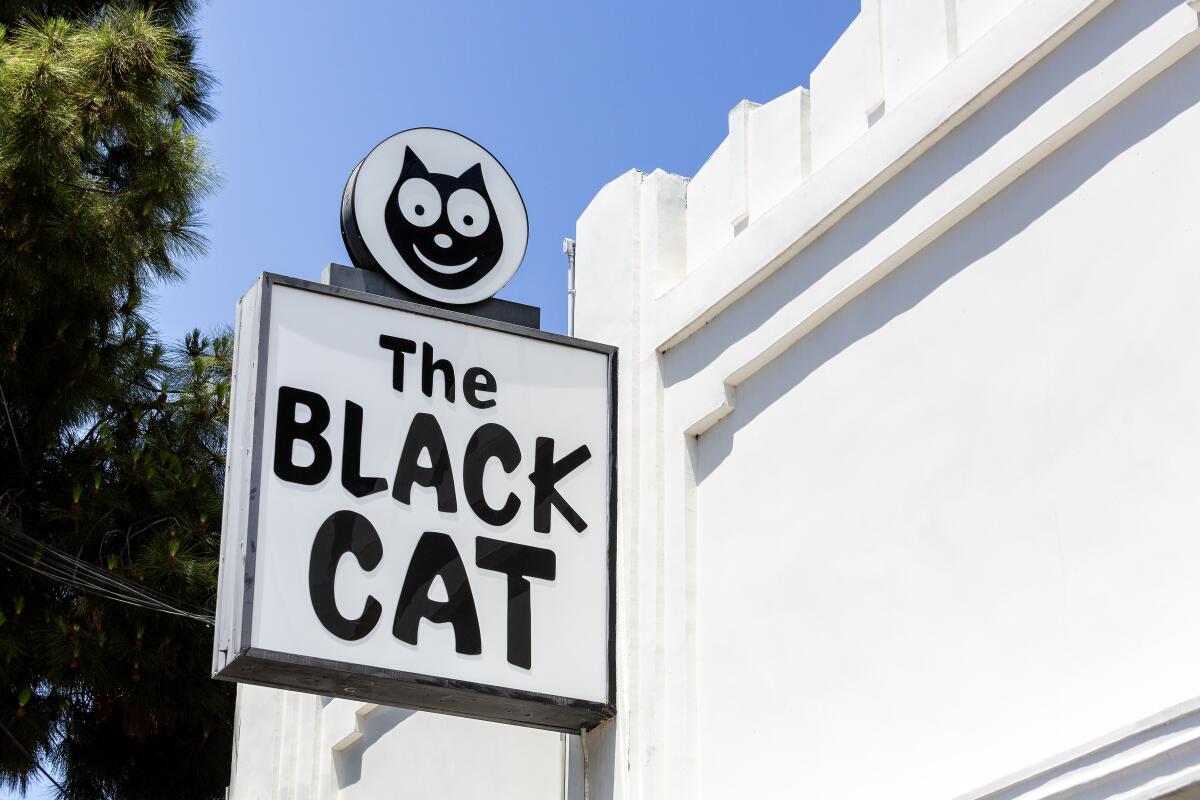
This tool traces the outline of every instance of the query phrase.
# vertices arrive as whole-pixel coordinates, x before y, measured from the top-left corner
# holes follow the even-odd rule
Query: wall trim
[[[1200,784],[1200,697],[1175,706],[962,796],[955,800],[1129,800],[1153,800],[1187,787]]]
[[[673,348],[769,276],[1026,72],[1111,4],[1115,0],[1040,0],[1021,4],[975,44],[945,66],[939,74],[879,120],[860,139],[819,170],[661,298],[655,339],[661,352]],[[766,261],[754,254],[769,253]]]
[[[1106,69],[1093,69],[1022,124],[1021,146],[996,146],[903,215],[867,245],[828,272],[714,362],[714,370],[724,385],[701,392],[715,402],[693,410],[687,432],[700,436],[733,410],[737,385],[747,380],[858,296],[906,262],[1074,138],[1200,44],[1200,16],[1182,2],[1180,6],[1116,50]],[[748,280],[711,307],[713,316],[734,303],[760,281],[799,253],[795,246],[757,272],[752,285]],[[795,199],[791,197],[761,220],[769,236],[779,237],[779,218]],[[712,317],[697,326],[686,326],[659,346],[660,353],[683,341]],[[747,260],[745,251],[734,252],[737,240],[713,260],[734,256]],[[671,318],[669,303],[660,308],[660,320]],[[740,237],[746,241],[755,235],[754,225]],[[758,242],[758,252],[765,252],[768,244]],[[805,235],[802,246],[816,237]]]

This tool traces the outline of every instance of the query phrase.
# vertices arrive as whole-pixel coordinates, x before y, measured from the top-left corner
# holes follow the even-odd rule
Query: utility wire
[[[25,534],[10,529],[7,536],[0,536],[0,557],[49,579],[64,584],[126,604],[191,619],[213,627],[214,617],[203,609],[155,594],[121,579],[93,565],[48,546]]]
[[[129,585],[114,578],[99,583],[80,578],[70,571],[46,562],[35,565],[27,553],[21,553],[19,558],[0,550],[0,557],[57,582],[65,584],[127,604],[193,619],[211,625],[213,621],[211,615],[192,612],[179,608],[160,598],[138,592]]]
[[[21,743],[9,729],[9,728],[0,722],[0,728],[6,735],[17,749],[24,754],[45,777],[58,789],[61,797],[66,797],[66,792],[64,788],[41,764]]]
[[[191,613],[204,616],[203,609],[190,610],[176,606],[173,601],[147,593],[135,585],[127,583],[109,573],[55,549],[47,547],[25,535],[24,542],[0,540],[0,549],[7,547],[10,553],[16,553],[21,559],[7,558],[17,564],[63,583],[69,583],[85,589],[93,589],[127,597],[132,600],[170,609],[185,614]],[[53,557],[65,561],[68,565],[54,564]],[[28,545],[31,549],[21,549],[20,544]],[[86,578],[79,578],[79,572],[83,572]],[[29,559],[29,564],[24,564],[24,559]]]
[[[82,580],[87,585],[101,584],[115,589],[119,593],[129,593],[140,599],[155,605],[162,605],[184,613],[192,613],[203,617],[210,616],[205,609],[153,593],[142,587],[125,581],[91,563],[82,560],[47,545],[22,532],[9,530],[9,543],[14,545],[18,554],[28,556],[32,551],[32,557],[49,565],[47,557],[56,558],[69,565],[70,569],[60,564],[55,567],[69,582],[82,581],[77,574],[81,571],[91,578],[91,582]],[[0,537],[0,548],[7,543]],[[27,548],[22,552],[21,544]]]
[[[53,569],[49,570],[33,566],[24,559],[15,558],[11,554],[0,552],[0,557],[15,564],[56,582],[72,585],[88,593],[95,594],[117,602],[195,620],[212,626],[214,622],[212,617],[183,611],[165,604],[142,601],[135,597],[119,594],[111,590],[78,580],[72,580],[69,575]]]
[[[139,586],[123,581],[110,573],[91,564],[49,547],[26,535],[14,532],[11,536],[18,541],[0,539],[0,548],[11,544],[10,552],[14,551],[19,555],[30,559],[31,563],[26,566],[35,571],[41,566],[57,573],[59,578],[64,582],[97,589],[105,587],[110,591],[157,606],[161,606],[185,614],[191,614],[203,617],[211,616],[205,610],[195,606],[186,609],[186,604],[153,594]],[[70,566],[50,563],[56,557]],[[78,572],[83,572],[90,580],[80,578]],[[26,545],[28,549],[22,550],[20,544]],[[35,560],[42,563],[34,565]]]

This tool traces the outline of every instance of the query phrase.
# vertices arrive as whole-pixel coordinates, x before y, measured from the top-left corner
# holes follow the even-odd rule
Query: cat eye
[[[490,221],[490,212],[487,204],[483,197],[476,191],[466,188],[457,190],[451,194],[447,202],[447,211],[450,223],[456,232],[467,237],[474,237],[480,235],[488,228]]]
[[[398,189],[396,201],[405,220],[411,224],[421,227],[432,226],[441,216],[442,207],[440,194],[431,182],[421,178],[411,178],[403,182]]]

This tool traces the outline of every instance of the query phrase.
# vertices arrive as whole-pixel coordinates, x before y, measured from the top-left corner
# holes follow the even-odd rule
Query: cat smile
[[[425,265],[434,270],[443,274],[452,275],[464,271],[473,265],[478,261],[478,257],[473,257],[467,261],[457,265],[444,265],[434,261],[425,256],[419,249],[416,244],[412,244],[412,249],[417,256]]]

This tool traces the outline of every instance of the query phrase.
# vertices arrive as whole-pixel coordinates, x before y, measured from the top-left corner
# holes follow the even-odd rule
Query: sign
[[[612,717],[614,696],[615,348],[335,287],[265,274],[241,300],[238,311],[214,671],[219,678],[572,732]]]
[[[343,240],[356,267],[383,271],[408,290],[436,302],[468,305],[491,297],[513,277],[523,258],[528,238],[528,218],[521,196],[508,172],[486,149],[461,134],[437,128],[418,128],[397,133],[376,146],[351,174],[343,195],[341,218]]]

